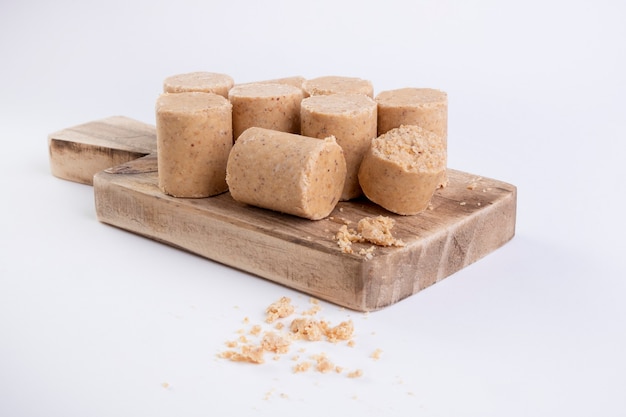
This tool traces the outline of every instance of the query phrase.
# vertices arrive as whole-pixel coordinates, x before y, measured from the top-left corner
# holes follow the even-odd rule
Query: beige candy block
[[[301,134],[322,139],[332,134],[343,149],[346,162],[347,173],[341,200],[345,201],[356,198],[363,194],[358,180],[358,172],[362,159],[377,131],[377,106],[374,100],[363,94],[334,94],[313,96],[303,100],[301,107]]]
[[[214,93],[227,98],[229,90],[234,86],[234,79],[228,75],[224,74],[209,72],[190,72],[192,73],[179,74],[168,77],[164,80],[163,87],[163,91],[167,93],[198,92]]]
[[[446,172],[446,150],[438,135],[413,124],[392,129],[386,133],[374,139],[369,150],[364,157],[359,170],[359,180],[364,193],[369,199],[386,209],[397,214],[406,215],[416,214],[426,209],[435,191],[444,180]]]
[[[447,141],[448,101],[446,92],[428,88],[404,88],[380,92],[375,99],[378,104],[378,136],[392,129],[404,125],[417,125],[438,135],[442,138],[444,145]]]
[[[227,191],[227,185],[225,180],[227,159],[233,143],[231,114],[232,108],[228,100],[218,94],[199,92],[187,92],[174,94],[164,93],[158,99],[156,105],[156,128],[157,138],[159,187],[164,193],[176,197],[199,198],[212,196]]]
[[[314,220],[322,219],[330,214],[338,202],[342,191],[346,173],[345,161],[342,150],[333,137],[319,139],[261,128],[255,127],[246,130],[235,143],[228,159],[227,172],[227,181],[232,199],[247,204]]]
[[[258,127],[291,133],[300,133],[300,104],[304,95],[300,88],[288,84],[268,83],[252,83],[238,85],[232,88],[229,93],[229,99],[233,107],[233,133],[235,140],[247,129],[251,127]]]
[[[354,77],[334,76],[324,76],[303,81],[302,87],[307,95],[327,95],[341,93],[352,93],[363,94],[373,99],[373,85],[370,81]]]

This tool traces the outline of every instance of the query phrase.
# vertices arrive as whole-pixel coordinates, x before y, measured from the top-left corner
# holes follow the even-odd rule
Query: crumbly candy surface
[[[402,215],[413,215],[419,213],[427,208],[434,193],[438,189],[446,182],[446,148],[441,138],[434,133],[415,125],[404,125],[393,129],[373,140],[370,148],[364,157],[359,170],[359,182],[365,195],[372,201],[391,212]]]
[[[400,166],[407,172],[431,172],[445,169],[446,157],[446,150],[441,140],[437,135],[418,126],[412,125],[403,125],[398,128],[393,129],[378,137],[372,141],[372,152],[379,158],[391,161]]]
[[[404,246],[404,243],[400,240],[393,237],[392,230],[395,224],[395,220],[389,217],[383,216],[378,216],[374,218],[364,218],[359,221],[357,226],[357,230],[365,241],[381,246]]]
[[[293,320],[291,324],[290,329],[294,336],[299,339],[303,339],[311,341],[317,341],[322,340],[325,333],[324,329],[325,323],[314,320],[307,318],[298,318]]]
[[[291,299],[288,297],[281,297],[281,298],[267,307],[266,312],[266,317],[265,321],[268,323],[271,323],[277,320],[277,319],[286,317],[290,315],[294,312],[294,307],[291,303]]]
[[[266,351],[278,353],[287,353],[289,349],[291,342],[288,338],[274,332],[269,332],[264,335],[261,344],[262,348]]]
[[[351,243],[362,243],[367,242],[379,246],[396,246],[401,247],[405,245],[403,241],[394,237],[392,231],[395,224],[395,220],[386,216],[378,216],[360,219],[357,225],[357,230],[349,229],[347,225],[342,225],[339,230],[335,235],[335,240],[344,253],[354,253]],[[369,259],[373,256],[374,247],[363,249],[358,253]]]

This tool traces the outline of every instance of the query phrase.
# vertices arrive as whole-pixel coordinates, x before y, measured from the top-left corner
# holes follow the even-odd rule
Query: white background
[[[0,201],[0,416],[146,416],[281,415],[568,416],[626,416],[626,273],[624,266],[624,141],[626,137],[626,7],[623,1],[381,1],[377,2],[299,1],[31,1],[3,0],[0,4]],[[509,182],[518,187],[517,236],[503,248],[438,284],[385,310],[365,315],[324,303],[320,316],[334,323],[350,318],[356,326],[356,347],[318,343],[261,366],[231,363],[215,357],[245,324],[262,323],[264,308],[283,294],[292,297],[299,311],[309,308],[308,297],[264,280],[99,223],[95,217],[92,188],[50,176],[46,140],[50,132],[111,115],[123,115],[154,124],[154,102],[167,75],[199,70],[229,73],[238,83],[287,76],[345,75],[371,79],[377,91],[408,86],[440,88],[449,94],[449,165],[453,168]],[[292,373],[293,354],[306,356],[320,350],[348,370],[363,369],[363,378],[351,379],[344,374]],[[369,356],[377,348],[384,351],[377,362]]]

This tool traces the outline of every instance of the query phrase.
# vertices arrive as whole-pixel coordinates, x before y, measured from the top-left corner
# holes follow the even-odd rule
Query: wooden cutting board
[[[238,203],[227,193],[204,199],[181,199],[164,195],[157,186],[156,136],[154,127],[125,117],[113,117],[62,130],[49,136],[51,172],[61,178],[94,185],[97,216],[100,221],[200,255],[325,300],[359,311],[377,310],[403,299],[447,277],[499,248],[514,236],[516,215],[516,187],[500,181],[449,169],[449,186],[435,193],[430,209],[412,217],[395,215],[364,199],[339,203],[330,217],[316,222]],[[371,256],[359,253],[373,247],[368,243],[353,243],[353,253],[343,252],[334,236],[343,224],[353,229],[361,218],[380,215],[396,219],[393,236],[405,242],[405,247],[374,247]]]

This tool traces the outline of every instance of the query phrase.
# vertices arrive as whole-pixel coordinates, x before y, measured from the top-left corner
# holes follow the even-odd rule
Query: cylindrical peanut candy
[[[373,98],[373,86],[371,81],[353,77],[335,76],[325,76],[303,81],[302,87],[306,95],[312,96],[315,95],[327,95],[341,93],[354,93],[367,95],[368,97]]]
[[[339,200],[343,188],[346,172],[345,161],[342,150],[333,137],[320,139],[266,129],[254,127],[246,130],[235,143],[228,159],[227,172],[227,181],[231,195],[236,201],[313,220],[322,219],[330,214]]]
[[[335,94],[312,96],[303,100],[301,107],[301,135],[323,138],[333,135],[343,150],[346,163],[347,173],[341,200],[348,200],[359,197],[362,193],[358,178],[358,172],[363,156],[369,147],[372,139],[376,137],[377,125],[377,106],[374,100],[363,94]]]
[[[397,214],[406,215],[416,214],[426,209],[435,191],[444,180],[446,167],[446,151],[437,135],[418,126],[410,125],[392,129],[373,140],[370,148],[364,157],[359,170],[359,180],[364,193],[369,199],[386,209]]]
[[[438,135],[442,138],[444,145],[447,144],[447,130],[448,108],[447,94],[439,90],[427,88],[404,88],[380,92],[375,99],[378,104],[378,136],[392,129],[404,125],[417,125]]]
[[[207,197],[227,191],[226,177],[226,165],[233,141],[232,135],[231,104],[223,97],[217,94],[200,92],[175,93],[164,93],[156,101],[156,117],[158,176],[159,187],[164,193],[176,197],[199,198]]]
[[[209,72],[190,72],[192,73],[179,74],[168,77],[164,80],[163,87],[163,91],[167,93],[198,92],[214,93],[227,98],[229,90],[234,86],[234,80],[229,75]]]
[[[251,83],[238,85],[232,88],[229,93],[229,99],[233,107],[233,134],[236,142],[240,134],[250,127],[259,127],[291,133],[300,133],[300,106],[303,96],[302,89],[289,84],[267,83]]]

